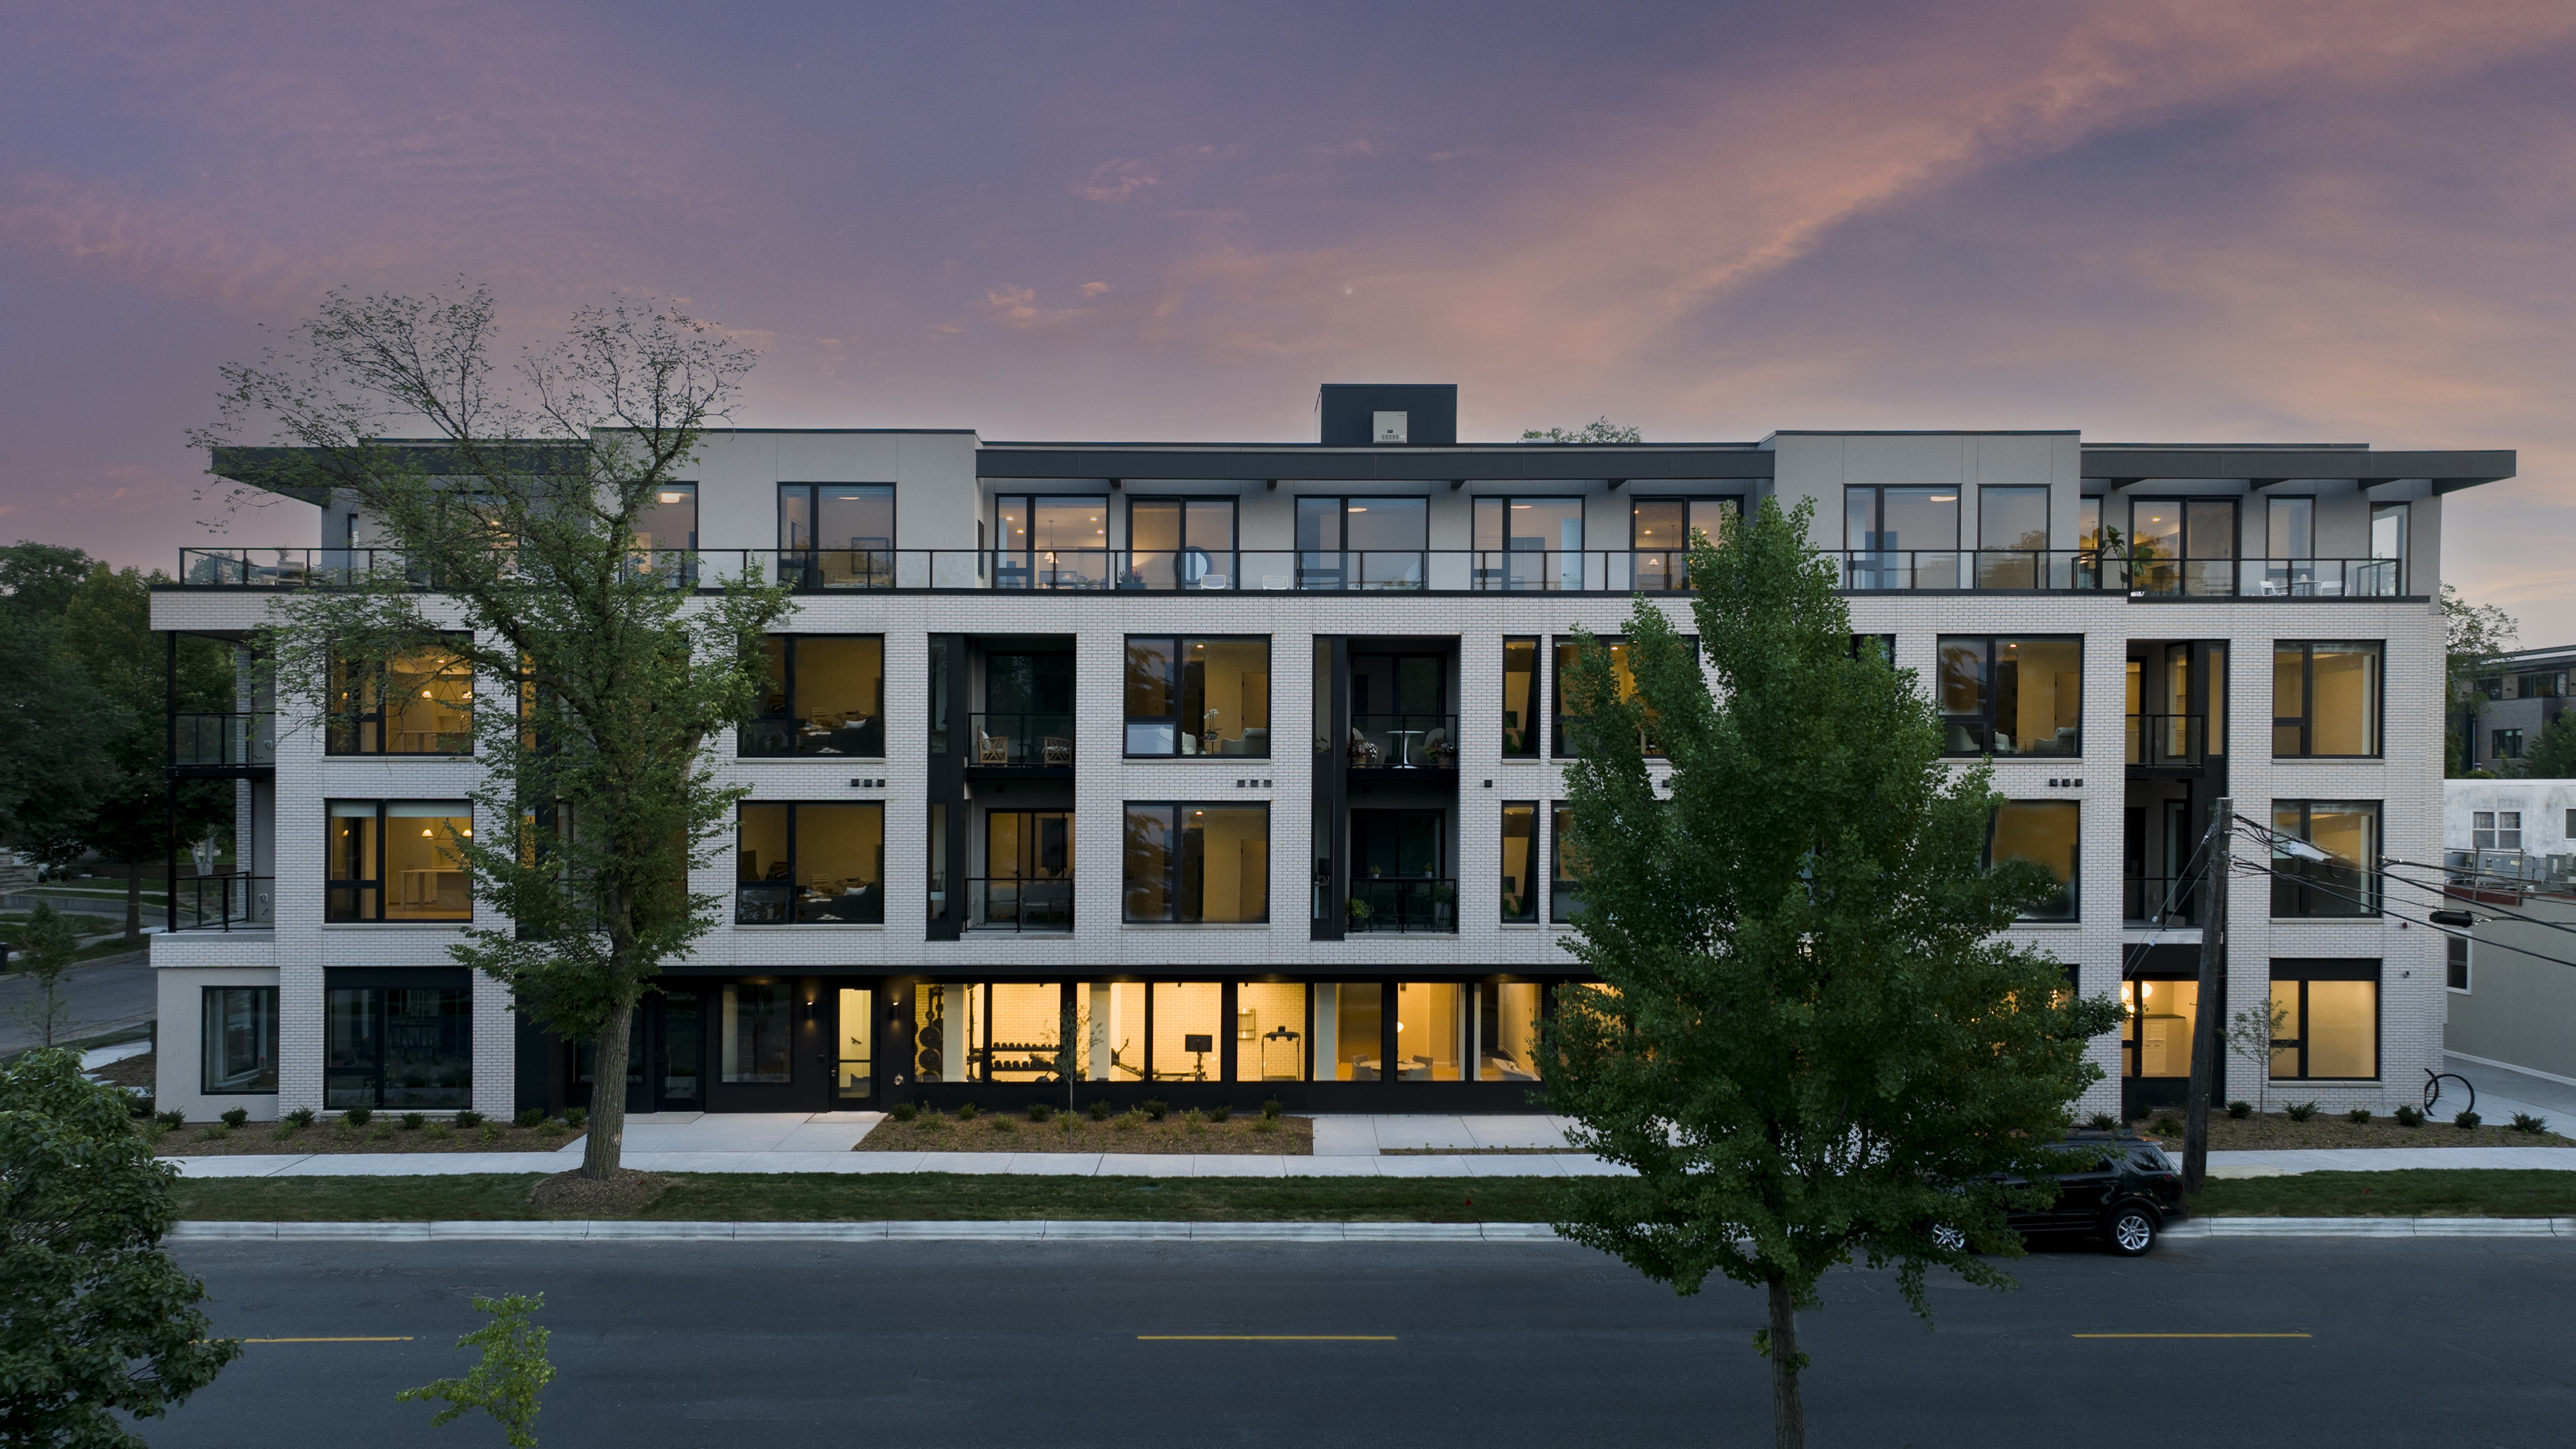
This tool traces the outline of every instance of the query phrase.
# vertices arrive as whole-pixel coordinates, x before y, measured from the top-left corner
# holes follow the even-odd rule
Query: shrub
[[[1028,1120],[1033,1123],[1044,1124],[1052,1119],[1056,1110],[1050,1103],[1039,1101],[1030,1103],[1027,1109]]]
[[[1261,1114],[1263,1118],[1275,1121],[1283,1115],[1285,1105],[1276,1099],[1264,1100],[1261,1106]]]
[[[420,1130],[426,1123],[426,1116],[419,1112],[404,1112],[399,1118],[401,1130],[408,1132]]]
[[[514,1119],[517,1126],[523,1128],[536,1128],[547,1118],[544,1109],[535,1107],[519,1110]]]
[[[451,1138],[454,1134],[454,1130],[447,1121],[431,1121],[427,1128],[428,1135],[433,1139],[442,1141]]]
[[[479,1135],[484,1143],[495,1143],[503,1140],[504,1128],[499,1123],[485,1122],[479,1126]]]
[[[921,1115],[919,1126],[923,1131],[946,1131],[950,1125],[949,1119],[935,1109],[931,1109]]]
[[[2253,1104],[2239,1100],[2229,1102],[2226,1109],[2229,1117],[2233,1119],[2242,1120],[2248,1118],[2253,1112]]]
[[[453,1125],[459,1129],[469,1129],[481,1125],[484,1120],[483,1114],[469,1109],[456,1112],[453,1117]]]
[[[1087,1113],[1092,1121],[1106,1121],[1111,1115],[1111,1105],[1107,1099],[1095,1099],[1088,1104]]]
[[[155,1113],[153,1120],[163,1129],[176,1129],[184,1126],[186,1122],[185,1112],[176,1108]]]
[[[392,1124],[384,1122],[375,1122],[369,1130],[368,1135],[369,1139],[378,1141],[389,1140],[393,1135],[393,1129]]]
[[[565,1122],[574,1130],[586,1129],[587,1119],[587,1109],[583,1107],[572,1107],[565,1112]]]
[[[894,1121],[906,1123],[913,1122],[919,1115],[919,1107],[911,1102],[903,1102],[894,1105],[890,1114]]]
[[[1016,1121],[1008,1116],[996,1113],[988,1119],[989,1126],[994,1132],[1005,1133],[1014,1132],[1017,1127]]]
[[[2292,1121],[2303,1123],[2312,1120],[2318,1109],[2318,1104],[2313,1101],[2286,1104],[2285,1113]]]
[[[545,1120],[538,1129],[543,1135],[550,1139],[565,1135],[569,1130],[568,1124],[561,1118]]]
[[[2366,1108],[2357,1108],[2349,1111],[2348,1120],[2356,1124],[2366,1124],[2373,1120],[2373,1112]]]
[[[1220,1104],[1208,1109],[1208,1119],[1218,1123],[1224,1123],[1230,1120],[1231,1110],[1230,1105]]]
[[[2512,1117],[2511,1126],[2512,1130],[2531,1134],[2538,1134],[2547,1131],[2547,1120],[2543,1117],[2517,1111]]]
[[[201,1132],[201,1139],[219,1141],[229,1137],[231,1129],[225,1123],[217,1122],[205,1126]]]
[[[2394,1109],[2393,1116],[2400,1126],[2408,1128],[2418,1128],[2425,1124],[2426,1118],[2422,1110],[2410,1105],[2401,1105]]]
[[[310,1127],[315,1122],[317,1114],[312,1107],[300,1107],[286,1114],[284,1120],[299,1129]]]
[[[1152,1121],[1163,1121],[1170,1110],[1169,1104],[1158,1098],[1146,1100],[1139,1109]]]
[[[271,1135],[273,1141],[286,1141],[295,1135],[298,1129],[292,1124],[281,1120],[273,1126]]]
[[[2464,1109],[2453,1118],[2454,1125],[2464,1131],[2475,1130],[2483,1119],[2473,1111]]]
[[[225,1126],[236,1129],[245,1125],[250,1117],[246,1108],[234,1107],[219,1114],[219,1119]]]
[[[959,1121],[973,1121],[978,1115],[981,1109],[974,1103],[970,1101],[960,1105],[956,1113]]]
[[[1192,1108],[1185,1113],[1182,1120],[1185,1130],[1194,1134],[1205,1131],[1206,1116],[1200,1109]]]
[[[1114,1130],[1123,1131],[1133,1131],[1141,1128],[1147,1119],[1141,1109],[1132,1109],[1118,1115],[1112,1122]]]
[[[1268,1134],[1280,1131],[1280,1119],[1273,1116],[1265,1116],[1255,1119],[1251,1124],[1251,1130],[1256,1133]]]
[[[367,1126],[372,1116],[371,1108],[356,1107],[345,1110],[341,1120],[345,1126],[354,1128]]]
[[[2120,1125],[2119,1120],[2113,1113],[2098,1112],[2091,1115],[2087,1120],[2087,1127],[2093,1130],[2106,1131],[2115,1129]]]
[[[2161,1137],[2169,1137],[2182,1134],[2185,1124],[2168,1112],[2157,1117],[2151,1125],[2155,1134]]]

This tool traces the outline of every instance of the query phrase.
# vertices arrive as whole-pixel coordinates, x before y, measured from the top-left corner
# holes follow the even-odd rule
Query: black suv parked
[[[2069,1166],[2055,1175],[2059,1190],[2055,1203],[2043,1209],[2011,1212],[2007,1222],[2025,1236],[2080,1234],[2099,1237],[2112,1253],[2134,1257],[2150,1251],[2165,1222],[2186,1217],[2179,1168],[2156,1144],[2124,1133],[2080,1131],[2069,1134],[2064,1147]]]

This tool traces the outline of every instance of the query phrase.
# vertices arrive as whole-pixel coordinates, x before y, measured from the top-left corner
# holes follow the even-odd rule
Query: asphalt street
[[[497,1445],[488,1421],[430,1429],[430,1405],[395,1403],[396,1389],[465,1371],[471,1295],[543,1291],[558,1371],[537,1431],[546,1446],[1376,1446],[1769,1445],[1767,1376],[1748,1346],[1761,1301],[1729,1284],[1683,1299],[1590,1252],[1560,1244],[1233,1245],[1152,1243],[196,1243],[177,1251],[209,1283],[217,1331],[256,1342],[213,1388],[142,1433],[155,1446]],[[1936,1280],[1933,1330],[1907,1312],[1887,1274],[1837,1273],[1804,1325],[1812,1444],[1822,1447],[2189,1443],[2194,1446],[2563,1444],[2576,1417],[2576,1245],[2548,1240],[2404,1241],[2260,1240],[2175,1243],[2133,1262],[2085,1249],[2043,1251],[2012,1266],[2023,1287],[2007,1294]]]
[[[57,1029],[56,1040],[74,1040],[153,1022],[157,1011],[156,982],[147,958],[139,953],[131,958],[80,964],[66,970],[57,987],[69,1007],[67,1022]],[[37,1044],[41,1039],[21,1016],[35,992],[33,981],[15,972],[0,978],[0,1052],[13,1052]]]

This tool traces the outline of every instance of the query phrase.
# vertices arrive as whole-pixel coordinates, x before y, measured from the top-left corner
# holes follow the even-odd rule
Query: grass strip
[[[2316,1172],[2284,1177],[2212,1180],[2194,1207],[2197,1215],[2227,1217],[2331,1217],[2356,1216],[2433,1217],[2576,1217],[2576,1172],[2552,1170],[2467,1169],[2412,1169],[2386,1172]]]
[[[1183,1221],[1538,1222],[1548,1221],[1561,1185],[1551,1179],[1226,1178],[1056,1177],[919,1173],[870,1175],[681,1173],[658,1202],[635,1218],[669,1221],[1072,1220]],[[536,1174],[481,1174],[423,1177],[184,1178],[174,1185],[181,1219],[269,1221],[403,1221],[543,1218],[526,1201]]]

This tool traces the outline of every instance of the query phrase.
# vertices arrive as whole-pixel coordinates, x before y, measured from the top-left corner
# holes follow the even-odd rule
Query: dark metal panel
[[[2198,479],[2362,479],[2368,482],[2418,477],[2434,479],[2439,492],[2516,476],[2516,450],[2400,451],[2318,448],[2232,450],[2220,448],[2087,447],[2081,452],[2084,477]]]
[[[1308,448],[1113,448],[985,446],[977,454],[978,476],[986,479],[1275,480],[1334,482],[1493,480],[1518,481],[1613,478],[1641,481],[1668,479],[1758,479],[1774,477],[1775,454],[1756,448],[1560,447],[1391,448],[1379,451]]]

